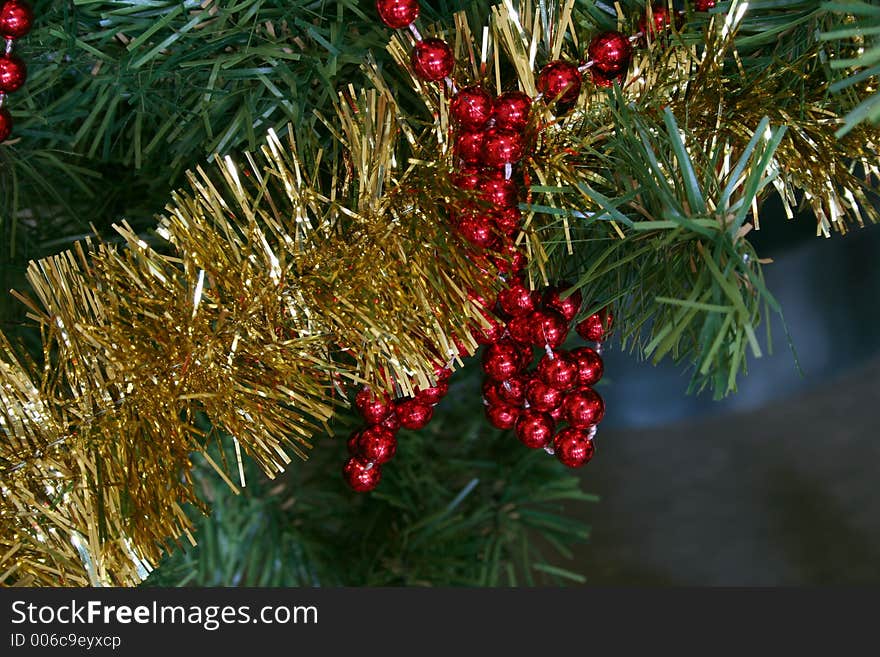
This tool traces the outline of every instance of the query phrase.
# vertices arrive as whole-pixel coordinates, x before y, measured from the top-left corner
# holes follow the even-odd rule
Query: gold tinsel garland
[[[450,159],[448,100],[438,86],[412,81],[435,122],[423,131],[401,116],[392,93],[374,66],[366,67],[375,91],[343,93],[332,128],[344,157],[321,152],[305,163],[290,131],[284,138],[270,132],[261,153],[246,156],[247,166],[219,158],[212,173],[199,169],[190,175],[190,191],[176,193],[157,231],[169,253],[153,250],[125,225],[118,227],[123,247],[88,241],[69,252],[34,263],[28,272],[35,299],[22,298],[43,331],[43,365],[35,365],[0,335],[0,582],[37,585],[135,584],[158,562],[166,543],[190,534],[183,504],[197,502],[189,472],[192,453],[204,454],[222,430],[232,437],[238,459],[248,452],[270,475],[283,470],[293,454],[304,455],[316,430],[323,429],[350,384],[395,385],[402,394],[432,382],[434,367],[477,347],[467,327],[484,320],[468,293],[490,296],[497,283],[492,270],[450,233],[444,207],[464,200],[447,181]],[[710,25],[704,47],[651,48],[636,57],[631,82],[623,89],[627,102],[648,112],[669,105],[706,119],[687,123],[696,151],[717,139],[726,139],[727,162],[737,162],[764,114],[793,127],[774,160],[776,183],[790,207],[798,190],[805,190],[824,228],[828,223],[843,227],[845,217],[877,219],[849,165],[861,164],[866,175],[877,174],[876,134],[867,131],[848,154],[832,137],[836,119],[821,108],[821,88],[803,116],[786,121],[783,102],[772,108],[781,73],[770,71],[737,93],[717,62],[733,56],[735,1],[729,15]],[[476,38],[462,15],[457,15],[454,47],[466,79],[534,92],[535,52],[554,59],[570,46],[572,2],[549,3],[546,15],[530,0],[494,7],[491,27]],[[534,123],[543,126],[528,169],[537,183],[578,191],[585,184],[615,186],[614,176],[577,152],[598,152],[614,125],[601,92],[563,119],[536,105]],[[522,235],[537,274],[546,280],[544,246],[536,230],[542,216],[529,211]],[[551,202],[587,212],[600,210],[589,197],[556,196]],[[406,69],[408,44],[398,34],[388,49]],[[233,488],[239,466],[213,464]],[[627,237],[620,225],[608,221],[610,237]],[[708,202],[723,230],[726,210]],[[808,72],[815,61],[799,63]]]

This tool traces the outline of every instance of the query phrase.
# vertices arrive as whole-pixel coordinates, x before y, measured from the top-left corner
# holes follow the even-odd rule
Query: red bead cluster
[[[356,396],[355,405],[366,424],[366,428],[353,432],[348,441],[350,457],[343,469],[344,478],[352,489],[358,492],[372,491],[381,481],[381,466],[393,458],[397,450],[397,433],[400,428],[415,430],[425,427],[433,416],[433,407],[448,393],[448,381],[451,374],[450,370],[443,368],[435,372],[436,385],[416,391],[415,397],[393,399],[385,392],[375,392],[365,387]]]
[[[14,42],[28,33],[32,27],[33,19],[33,13],[30,6],[23,0],[0,0],[0,36],[4,41],[4,47],[0,59],[0,143],[6,140],[12,132],[13,122],[8,109],[4,106],[7,94],[14,92],[21,88],[25,82],[27,75],[27,71],[24,62],[13,54]]]
[[[488,343],[482,357],[482,366],[485,377],[482,389],[486,415],[491,424],[500,429],[513,429],[521,442],[531,448],[544,448],[568,467],[580,467],[592,459],[595,428],[605,414],[604,400],[593,388],[603,374],[604,366],[598,351],[586,346],[569,351],[560,348],[568,335],[570,324],[581,309],[582,297],[578,290],[564,298],[562,294],[569,286],[565,284],[547,289],[543,294],[529,290],[520,279],[497,294],[497,314],[507,320],[505,325],[482,337]],[[606,337],[610,328],[609,313],[604,311],[590,316],[576,326],[578,333],[597,343]],[[532,369],[535,347],[542,349],[536,367]],[[567,426],[557,431],[564,422]]]
[[[389,27],[396,29],[410,28],[416,38],[416,42],[411,53],[411,63],[413,70],[418,77],[426,81],[437,81],[445,79],[452,73],[455,63],[454,56],[451,49],[447,43],[441,39],[435,38],[422,39],[413,24],[420,14],[420,6],[418,0],[376,0],[376,9],[381,20]]]

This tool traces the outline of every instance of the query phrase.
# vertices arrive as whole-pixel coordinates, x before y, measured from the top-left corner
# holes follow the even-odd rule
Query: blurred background
[[[759,253],[776,261],[765,270],[768,286],[781,304],[792,344],[780,319],[773,317],[773,353],[752,361],[737,394],[717,403],[707,395],[685,396],[689,373],[664,363],[656,367],[638,361],[610,345],[605,353],[607,381],[602,391],[609,412],[598,435],[597,457],[583,470],[584,488],[600,496],[600,503],[579,511],[592,526],[591,541],[577,552],[578,567],[591,584],[770,585],[880,583],[880,499],[876,485],[880,464],[880,278],[876,267],[880,253],[880,225],[825,239],[813,236],[814,222],[807,216],[788,222],[774,216],[769,202],[763,229],[750,235]]]

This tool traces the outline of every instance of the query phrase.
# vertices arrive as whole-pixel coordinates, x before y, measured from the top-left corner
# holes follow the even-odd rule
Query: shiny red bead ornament
[[[475,166],[483,163],[483,153],[484,133],[481,131],[459,131],[455,139],[454,151],[457,157],[463,162],[468,165]],[[477,186],[480,181],[480,177],[477,177]]]
[[[397,441],[394,433],[380,426],[372,426],[359,433],[355,441],[355,447],[359,456],[366,461],[381,465],[391,460],[397,452]]]
[[[525,400],[527,380],[522,377],[512,377],[512,378],[496,384],[497,395],[501,400],[507,404],[515,406],[521,406]]]
[[[416,43],[411,54],[411,64],[417,76],[426,81],[440,81],[450,75],[454,67],[454,57],[451,49],[445,41],[435,38],[428,38]]]
[[[579,289],[562,299],[562,293],[566,292],[570,286],[564,283],[557,286],[549,288],[543,295],[543,303],[545,307],[555,310],[560,313],[564,317],[566,321],[571,322],[580,310],[582,305],[582,295]]]
[[[498,296],[498,304],[502,311],[511,317],[515,317],[528,314],[535,310],[536,304],[535,293],[528,289],[520,282],[512,282],[508,288],[499,291]]]
[[[520,344],[531,344],[532,338],[532,323],[530,315],[522,315],[513,318],[508,322],[507,329],[509,337]]]
[[[532,101],[530,97],[524,93],[517,91],[510,91],[502,94],[494,100],[493,115],[496,127],[500,130],[508,130],[518,132],[524,131],[528,124]]]
[[[458,223],[457,228],[460,235],[467,241],[474,246],[481,248],[489,248],[493,246],[498,239],[493,229],[493,223],[490,216],[476,213],[465,217]]]
[[[4,141],[11,135],[13,124],[12,118],[8,110],[4,107],[0,107],[0,142]]]
[[[478,187],[481,199],[489,203],[496,209],[501,209],[514,206],[518,203],[519,188],[513,180],[508,180],[501,178],[489,178],[481,180]]]
[[[483,380],[481,389],[483,401],[488,405],[493,406],[499,406],[508,405],[508,402],[500,396],[499,387],[501,383],[489,378]]]
[[[388,394],[382,391],[377,394],[368,388],[363,388],[357,395],[355,399],[355,404],[358,410],[367,423],[371,425],[380,423],[392,412],[393,408]]]
[[[438,404],[448,393],[449,386],[448,381],[438,381],[436,385],[422,389],[417,390],[415,398],[418,401],[426,405],[432,406]]]
[[[381,479],[381,470],[379,466],[374,464],[371,465],[356,457],[352,457],[346,463],[343,469],[343,476],[350,487],[357,492],[367,492],[375,489]]]
[[[0,56],[0,92],[10,93],[16,91],[22,87],[26,79],[27,75],[26,67],[23,61],[19,58],[13,55]]]
[[[502,339],[496,343],[489,345],[483,354],[482,367],[485,374],[493,380],[500,382],[512,377],[521,369],[520,352],[514,343],[506,339]]]
[[[602,358],[594,349],[587,347],[580,347],[572,350],[571,355],[576,360],[577,374],[577,383],[581,386],[592,386],[600,380],[604,372],[604,364]]]
[[[588,47],[588,56],[594,68],[607,77],[617,76],[626,71],[632,54],[632,47],[628,39],[624,34],[614,31],[608,31],[600,34],[593,38]]]
[[[561,391],[568,391],[577,386],[579,382],[578,373],[579,375],[578,361],[566,352],[561,350],[553,353],[552,357],[548,354],[544,355],[539,362],[537,368],[538,375],[545,384]]]
[[[515,406],[501,404],[503,405],[490,405],[485,407],[485,413],[488,420],[492,426],[502,430],[508,430],[514,428],[520,412]]]
[[[581,467],[591,460],[594,453],[594,447],[593,442],[588,433],[573,427],[568,427],[561,430],[554,439],[554,452],[558,460],[569,468]]]
[[[695,10],[701,12],[706,12],[710,10],[716,6],[716,0],[695,0],[694,5]]]
[[[548,346],[553,349],[557,348],[563,344],[568,334],[568,324],[560,313],[551,309],[546,309],[532,313],[531,317],[531,331],[533,345],[541,347]]]
[[[534,378],[527,383],[526,390],[526,398],[531,408],[540,411],[547,412],[560,406],[563,400],[563,395],[562,391],[547,384],[539,378]]]
[[[433,408],[414,398],[397,402],[395,409],[395,413],[402,427],[411,430],[416,430],[424,428],[429,422],[433,415]]]
[[[651,38],[655,38],[667,28],[671,25],[671,19],[668,7],[664,4],[657,3],[651,5],[651,12],[650,23],[647,12],[641,17],[638,27],[640,32],[644,34],[650,34]]]
[[[450,114],[455,125],[461,128],[469,130],[479,130],[485,127],[492,116],[493,106],[493,97],[479,85],[463,88],[454,95],[450,102]]]
[[[601,342],[607,338],[610,334],[613,326],[613,313],[607,308],[589,316],[576,325],[576,331],[584,340],[596,342]]]
[[[23,0],[7,0],[4,2],[0,0],[0,37],[8,39],[18,39],[28,34],[32,27],[33,21],[33,13],[29,4]]]
[[[484,160],[487,165],[499,167],[509,164],[514,164],[523,158],[525,149],[523,136],[518,132],[507,130],[494,129],[487,131],[484,141]]]
[[[420,5],[418,0],[377,0],[376,5],[377,13],[384,24],[394,29],[398,29],[405,28],[416,20],[420,13]]]
[[[494,318],[486,317],[487,322],[489,323],[489,327],[476,323],[470,330],[472,335],[478,344],[484,345],[493,344],[503,337],[505,328],[497,321]]]
[[[582,77],[576,65],[558,59],[548,64],[540,71],[537,81],[537,87],[547,102],[557,101],[563,104],[573,103],[579,96],[582,84]]]
[[[586,387],[581,387],[567,394],[562,404],[564,418],[572,427],[581,428],[587,428],[598,424],[604,416],[604,402],[600,395],[590,388]]]
[[[508,237],[515,235],[522,228],[522,213],[516,206],[511,206],[495,212],[492,215],[493,222],[498,232]]]
[[[531,409],[527,409],[521,413],[516,422],[515,431],[517,438],[526,446],[533,449],[543,448],[549,444],[553,437],[555,422],[549,414]]]

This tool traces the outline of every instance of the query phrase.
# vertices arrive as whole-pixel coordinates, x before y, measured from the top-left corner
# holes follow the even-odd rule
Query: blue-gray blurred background
[[[598,437],[596,459],[584,469],[585,488],[602,496],[601,504],[592,506],[584,517],[592,526],[592,539],[576,556],[592,584],[766,585],[880,583],[880,498],[877,490],[880,458],[880,225],[825,239],[815,236],[813,219],[805,215],[789,222],[772,217],[751,237],[760,255],[776,261],[765,269],[768,286],[781,304],[799,369],[779,317],[772,319],[774,353],[752,361],[737,394],[722,401],[685,394],[689,373],[667,363],[654,367],[623,353],[612,343],[606,352],[606,385],[601,389],[609,410]],[[771,205],[766,208],[768,217],[779,210]]]

